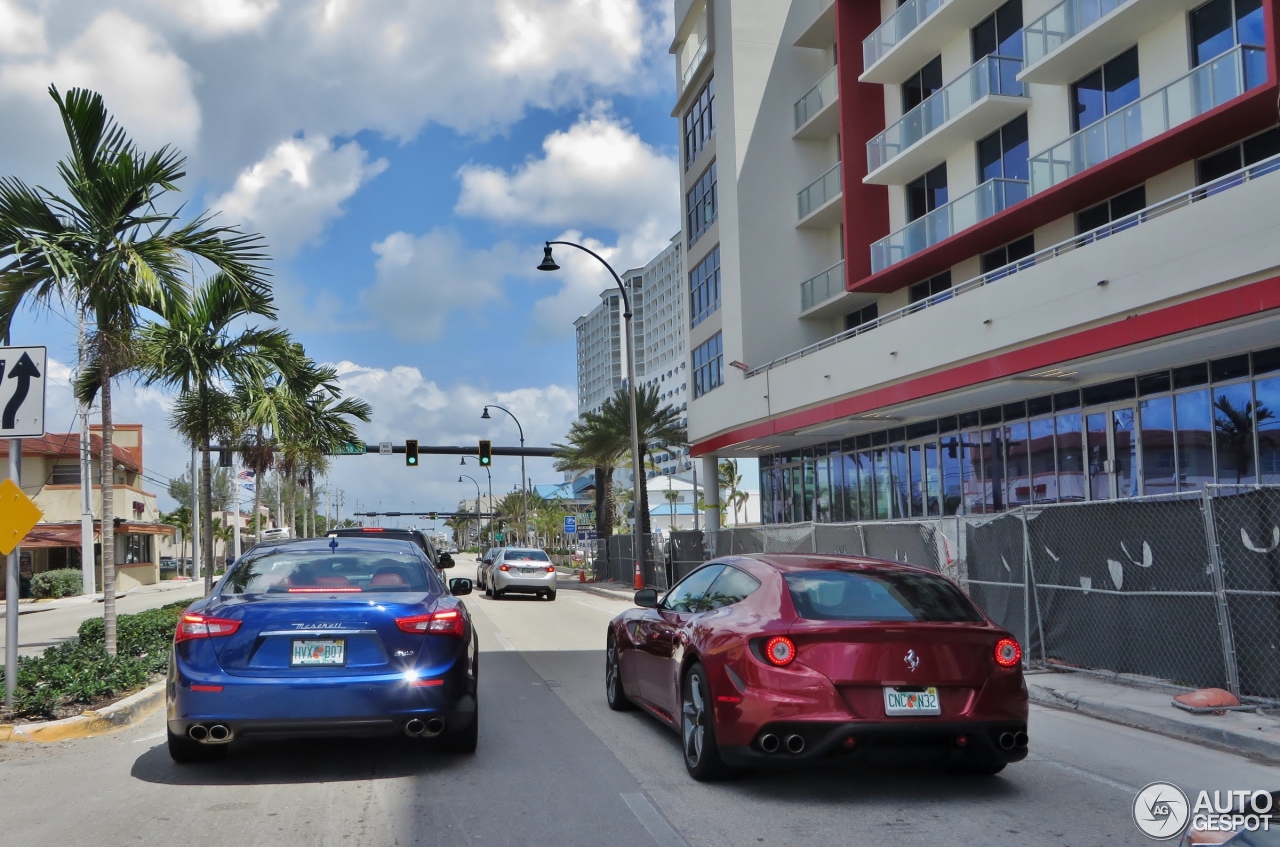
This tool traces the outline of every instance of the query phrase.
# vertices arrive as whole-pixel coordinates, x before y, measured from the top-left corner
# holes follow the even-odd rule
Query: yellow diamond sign
[[[0,484],[0,554],[7,555],[13,551],[42,518],[43,514],[30,498],[26,496],[12,479],[5,479]]]

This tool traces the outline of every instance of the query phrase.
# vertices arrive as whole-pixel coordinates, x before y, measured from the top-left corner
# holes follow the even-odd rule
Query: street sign
[[[577,520],[575,516],[564,516],[563,521],[563,535],[576,535],[577,531]]]
[[[0,348],[0,438],[17,438],[44,436],[45,386],[47,347],[14,347]]]
[[[364,455],[366,451],[365,443],[361,442],[347,442],[338,446],[329,454],[334,456],[349,455]]]
[[[393,442],[379,442],[379,455],[393,455]]]
[[[505,541],[505,536],[503,532],[496,532],[494,535],[495,542],[500,544]]]
[[[40,510],[10,478],[0,482],[0,554],[8,556],[44,516]]]

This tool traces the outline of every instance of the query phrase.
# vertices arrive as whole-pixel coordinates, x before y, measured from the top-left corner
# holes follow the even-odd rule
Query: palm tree
[[[209,447],[214,436],[227,445],[237,440],[244,422],[234,392],[223,386],[228,380],[241,384],[259,382],[274,369],[288,365],[288,336],[282,329],[234,328],[242,319],[255,315],[273,319],[277,313],[266,291],[244,291],[228,274],[219,273],[208,280],[189,302],[174,307],[166,322],[152,322],[140,332],[135,350],[144,383],[180,388],[181,393],[170,416],[174,428],[202,450],[201,515],[206,592],[212,590],[214,565],[212,472]]]
[[[718,487],[722,495],[722,511],[725,504],[733,506],[736,525],[739,521],[739,511],[746,501],[745,493],[741,489],[743,478],[739,471],[737,461],[732,459],[727,459],[720,462],[717,467],[718,473]]]
[[[598,538],[607,538],[612,534],[613,520],[613,476],[621,454],[614,439],[597,414],[588,412],[584,417],[573,423],[566,437],[567,444],[557,444],[555,470],[563,472],[593,471],[594,477],[594,494],[596,531]]]
[[[637,419],[642,467],[649,465],[653,451],[674,451],[685,446],[687,441],[686,427],[680,421],[679,412],[671,405],[661,405],[656,385],[637,389]],[[611,434],[615,445],[623,444],[622,453],[630,451],[630,397],[627,391],[620,389],[606,401],[600,413],[600,418],[607,432]],[[635,488],[639,495],[639,507],[635,516],[637,532],[642,535],[650,534],[649,506],[646,480],[636,480]]]
[[[90,400],[101,391],[102,458],[101,517],[105,646],[110,655],[116,650],[112,380],[130,365],[130,343],[146,311],[166,316],[187,301],[185,280],[194,261],[223,272],[244,292],[263,292],[261,238],[211,223],[209,214],[201,214],[183,224],[167,197],[185,174],[185,157],[167,146],[150,155],[140,150],[107,111],[99,93],[73,88],[64,97],[52,85],[48,91],[58,107],[71,150],[56,166],[66,194],[30,187],[16,177],[0,178],[0,334],[8,340],[13,319],[26,298],[45,306],[60,302],[88,315],[93,327],[84,352],[92,375],[77,382],[79,400]]]
[[[1236,408],[1228,396],[1220,395],[1215,399],[1215,427],[1220,454],[1229,455],[1235,468],[1238,485],[1248,472],[1252,463],[1254,430],[1257,425],[1274,417],[1273,412],[1264,405],[1258,404],[1255,409],[1253,402],[1247,402],[1242,409]]]

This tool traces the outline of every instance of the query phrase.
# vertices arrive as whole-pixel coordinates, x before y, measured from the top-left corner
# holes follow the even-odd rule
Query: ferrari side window
[[[707,565],[695,571],[674,586],[668,593],[661,605],[663,609],[676,612],[691,612],[700,611],[699,602],[710,586],[723,569],[723,565]]]
[[[753,577],[735,567],[726,566],[700,601],[700,611],[717,609],[740,602],[760,587],[760,583]]]

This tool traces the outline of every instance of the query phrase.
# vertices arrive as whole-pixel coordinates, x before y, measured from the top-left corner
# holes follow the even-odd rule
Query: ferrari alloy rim
[[[615,699],[617,693],[616,688],[618,680],[618,662],[616,646],[611,645],[607,651],[606,670],[606,675],[607,695],[611,701]]]
[[[704,711],[701,680],[699,674],[693,673],[688,677],[682,711],[682,731],[685,755],[689,765],[696,768],[702,757],[705,734]]]

